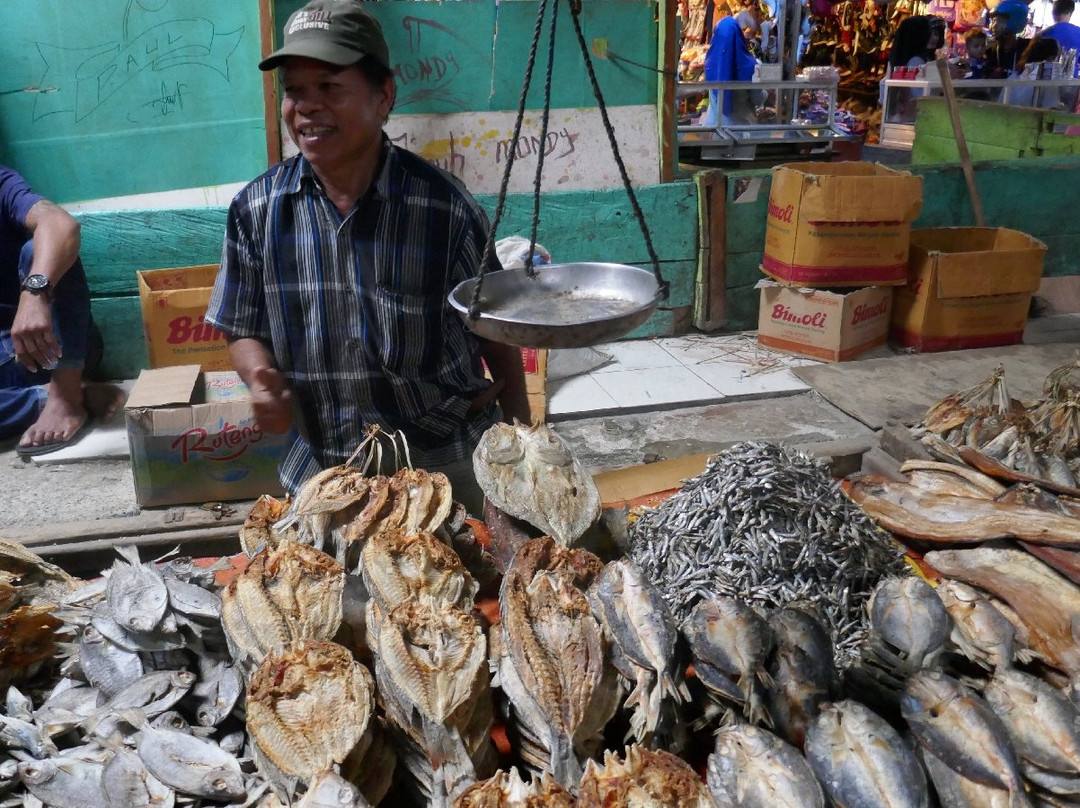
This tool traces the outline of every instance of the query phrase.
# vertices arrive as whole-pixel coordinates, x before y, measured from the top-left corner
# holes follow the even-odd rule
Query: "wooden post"
[[[660,65],[658,103],[660,182],[669,182],[673,181],[678,161],[678,145],[676,136],[675,93],[676,76],[679,64],[679,53],[677,9],[677,0],[664,0],[659,5],[658,32],[658,61]]]
[[[985,218],[980,196],[975,180],[970,154],[968,150],[947,60],[943,57],[938,59],[936,63],[943,89],[946,103],[949,113],[965,180],[968,189],[976,226],[985,227]]]
[[[271,166],[280,162],[282,158],[281,147],[280,115],[280,106],[277,93],[276,71],[267,71],[262,74],[264,101],[264,118],[266,135],[267,165]],[[264,58],[275,50],[275,23],[272,4],[272,0],[259,0],[261,53]],[[246,69],[256,69],[252,66]]]

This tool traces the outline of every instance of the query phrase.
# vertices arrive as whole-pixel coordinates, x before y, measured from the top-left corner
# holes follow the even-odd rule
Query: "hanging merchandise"
[[[585,347],[615,339],[643,324],[668,293],[668,284],[661,275],[658,257],[619,150],[580,23],[581,0],[567,0],[577,39],[612,152],[652,264],[652,271],[617,263],[572,263],[551,265],[537,271],[533,259],[539,222],[539,210],[544,153],[538,152],[533,192],[533,218],[528,252],[523,268],[486,272],[495,251],[495,235],[503,213],[515,152],[510,149],[479,275],[458,285],[449,296],[450,305],[458,311],[468,328],[482,338],[521,347],[558,348]],[[537,48],[549,0],[541,0],[512,139],[518,141],[524,117],[526,101],[536,60]],[[548,131],[559,0],[554,0],[552,6],[540,141],[545,142]]]

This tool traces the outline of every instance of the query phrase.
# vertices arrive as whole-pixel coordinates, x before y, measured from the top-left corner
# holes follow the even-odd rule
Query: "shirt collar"
[[[385,199],[393,197],[395,189],[401,187],[398,175],[400,164],[396,149],[384,132],[382,136],[380,162],[380,167],[373,183],[366,196]],[[295,160],[293,169],[286,183],[285,194],[299,194],[304,189],[322,189],[313,168],[302,154],[298,154],[291,159]]]

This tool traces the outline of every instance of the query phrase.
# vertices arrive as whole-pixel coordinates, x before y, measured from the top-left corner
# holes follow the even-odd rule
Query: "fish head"
[[[202,780],[205,788],[204,793],[213,794],[213,799],[226,800],[235,800],[246,796],[246,786],[241,772],[223,768],[216,768],[209,771]]]
[[[41,785],[55,777],[59,769],[57,762],[51,759],[22,761],[18,763],[18,773],[21,780],[28,785]]]
[[[521,461],[525,454],[525,444],[518,427],[499,422],[495,424],[485,432],[478,447],[478,455],[481,462],[491,465],[510,465]]]
[[[526,430],[529,451],[541,462],[552,466],[559,467],[571,465],[573,461],[573,456],[563,440],[544,423],[540,423]]]

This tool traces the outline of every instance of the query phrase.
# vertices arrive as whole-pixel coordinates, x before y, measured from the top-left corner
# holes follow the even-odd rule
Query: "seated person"
[[[913,68],[921,67],[934,59],[937,50],[943,44],[945,27],[944,21],[936,17],[919,15],[906,18],[899,24],[888,59],[889,69],[887,76],[891,76],[897,67]],[[914,122],[915,111],[914,101],[922,92],[908,88],[894,88],[890,101],[889,122]],[[884,107],[886,86],[883,82],[880,86],[880,102]]]
[[[1017,74],[1020,58],[1030,42],[1019,36],[1027,26],[1028,6],[1021,0],[1002,0],[991,13],[991,31],[995,40],[987,49],[987,61],[985,67],[985,77],[993,79],[1009,78]]]
[[[1026,85],[1025,79],[1039,80],[1050,76],[1040,75],[1039,68],[1045,64],[1055,62],[1060,52],[1060,44],[1055,40],[1040,35],[1032,39],[1017,63],[1017,88],[1010,88],[1008,95],[1008,103],[1021,106],[1035,106],[1048,109],[1062,108],[1064,99],[1061,91],[1069,88],[1043,87],[1037,92],[1035,88]]]
[[[84,371],[101,361],[101,341],[91,321],[89,289],[79,256],[80,235],[78,222],[62,209],[35,193],[16,171],[0,165],[0,357],[0,439],[22,435],[15,450],[23,457],[44,454],[62,448],[81,436],[91,416],[111,417],[121,405],[124,396],[117,387],[85,383]]]

